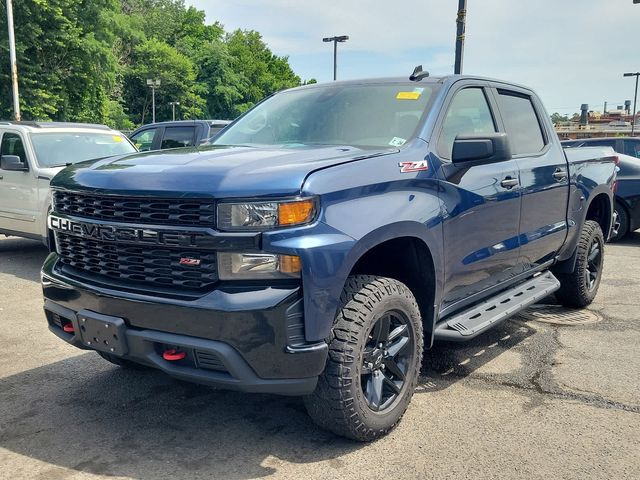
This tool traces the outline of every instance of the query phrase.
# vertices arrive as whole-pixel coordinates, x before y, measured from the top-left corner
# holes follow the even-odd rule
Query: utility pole
[[[636,78],[635,87],[634,102],[632,122],[632,126],[631,135],[634,136],[635,130],[637,110],[638,83],[638,80],[640,76],[640,72],[633,73],[624,73],[623,77],[631,77],[635,76]],[[637,1],[640,3],[640,0]]]
[[[169,102],[169,104],[172,108],[172,118],[174,122],[176,118],[175,111],[176,113],[176,106],[180,106],[180,102],[176,101],[171,101],[173,102]]]
[[[327,43],[332,41],[334,44],[334,52],[333,73],[333,80],[335,81],[337,78],[337,44],[338,42],[342,43],[347,41],[350,37],[346,35],[341,36],[327,37],[323,38],[323,42]]]
[[[463,68],[463,63],[464,45],[466,24],[467,4],[467,0],[459,0],[459,7],[456,21],[457,25],[456,40],[455,61],[454,74],[462,74]]]
[[[10,54],[10,68],[12,83],[14,113],[15,121],[21,121],[21,117],[19,99],[18,78],[16,54],[14,30],[13,10],[12,5],[12,0],[7,0],[6,4],[7,12],[8,33]]]
[[[152,123],[155,123],[155,89],[159,87],[161,84],[161,80],[159,79],[147,79],[146,83],[152,90]]]

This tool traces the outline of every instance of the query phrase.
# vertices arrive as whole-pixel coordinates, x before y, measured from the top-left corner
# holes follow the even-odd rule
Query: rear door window
[[[545,141],[541,125],[530,97],[522,94],[502,90],[498,90],[498,100],[506,132],[508,135],[513,155],[532,154],[540,152],[545,147]]]
[[[155,138],[158,132],[158,128],[151,128],[142,131],[132,136],[131,140],[139,151],[147,151],[152,149]]]
[[[161,149],[176,148],[191,146],[194,144],[195,126],[181,126],[179,127],[166,127],[161,145]]]

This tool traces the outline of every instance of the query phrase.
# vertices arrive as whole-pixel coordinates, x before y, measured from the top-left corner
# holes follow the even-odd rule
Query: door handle
[[[519,181],[517,178],[513,178],[509,176],[507,176],[500,182],[501,186],[507,189],[510,189],[518,185],[519,185]]]
[[[565,180],[567,177],[567,171],[561,168],[557,168],[554,172],[553,175],[554,179],[560,182],[561,181]]]

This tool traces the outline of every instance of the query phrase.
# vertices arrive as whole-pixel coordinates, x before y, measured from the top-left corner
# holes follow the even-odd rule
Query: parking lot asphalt
[[[543,322],[546,316],[520,316],[467,344],[440,344],[426,354],[419,387],[402,422],[390,435],[372,444],[356,444],[320,430],[307,418],[301,399],[228,392],[176,381],[152,370],[131,371],[110,365],[92,352],[83,352],[63,343],[48,331],[42,310],[39,269],[47,253],[39,243],[16,238],[0,239],[0,478],[68,479],[87,478],[177,479],[326,478],[551,479],[640,479],[640,233],[626,241],[606,247],[605,272],[597,299],[589,308],[601,321],[581,325],[559,326]]]

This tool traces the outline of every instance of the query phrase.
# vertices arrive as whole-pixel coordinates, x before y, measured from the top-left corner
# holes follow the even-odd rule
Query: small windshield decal
[[[401,91],[403,92],[398,92],[396,96],[396,99],[401,100],[417,100],[421,97],[421,92],[419,91],[413,91],[409,92]]]
[[[393,137],[393,138],[389,143],[389,145],[398,147],[403,145],[406,143],[406,139],[405,139],[398,137]]]

